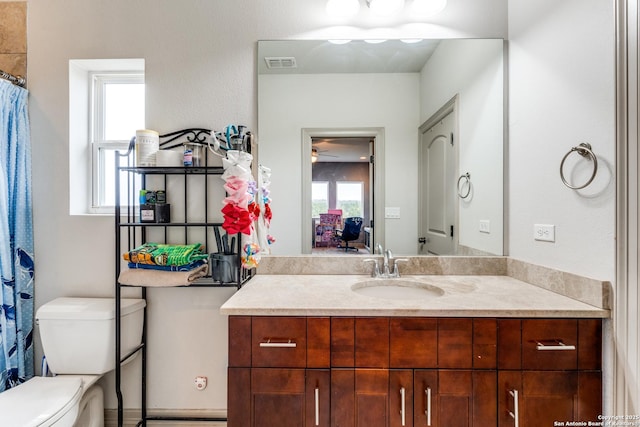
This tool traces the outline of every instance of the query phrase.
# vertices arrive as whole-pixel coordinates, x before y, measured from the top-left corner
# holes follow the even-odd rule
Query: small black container
[[[170,204],[162,203],[157,203],[155,206],[155,218],[157,223],[169,223],[170,221]]]

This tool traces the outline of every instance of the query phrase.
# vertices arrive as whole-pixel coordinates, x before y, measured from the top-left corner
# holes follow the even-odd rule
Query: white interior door
[[[456,193],[455,189],[456,169],[456,153],[454,137],[455,115],[451,110],[448,114],[431,126],[421,131],[420,142],[420,181],[419,185],[420,197],[419,230],[420,234],[418,248],[420,254],[446,255],[455,254],[457,238],[456,221]]]

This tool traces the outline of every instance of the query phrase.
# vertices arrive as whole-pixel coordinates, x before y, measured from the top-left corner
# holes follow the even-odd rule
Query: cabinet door
[[[553,371],[501,371],[498,376],[499,387],[498,398],[499,427],[509,427],[517,425],[521,427],[536,426],[551,426],[570,421],[597,421],[598,415],[602,413],[601,408],[601,372]]]
[[[480,427],[496,425],[496,396],[497,388],[496,371],[448,370],[416,370],[414,374],[414,427],[428,426],[441,427],[468,427],[475,426]]]
[[[306,372],[306,391],[305,395],[306,407],[306,420],[305,427],[330,427],[330,370],[308,369]]]
[[[388,427],[389,419],[389,371],[385,369],[331,369],[331,427]]]
[[[229,367],[228,372],[227,403],[227,427],[245,427],[250,425],[251,421],[251,368],[237,368]]]
[[[306,385],[304,369],[252,368],[251,373],[251,427],[300,427],[305,426],[305,391]]]
[[[389,427],[412,427],[414,419],[414,403],[413,388],[414,390],[413,370],[391,370],[389,376]]]
[[[228,427],[271,427],[275,426],[316,427],[330,427],[330,371],[318,369],[303,370],[298,369],[260,368],[228,368]]]

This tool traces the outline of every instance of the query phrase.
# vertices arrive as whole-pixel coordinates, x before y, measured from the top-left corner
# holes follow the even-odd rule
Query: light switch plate
[[[388,219],[399,219],[400,217],[400,207],[385,207],[385,218]]]
[[[480,232],[490,234],[490,221],[488,220],[480,220],[479,223],[479,230]]]

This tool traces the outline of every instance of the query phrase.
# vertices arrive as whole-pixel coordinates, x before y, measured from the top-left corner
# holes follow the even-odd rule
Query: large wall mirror
[[[379,244],[399,255],[504,255],[504,183],[505,114],[504,43],[502,39],[444,39],[440,40],[333,41],[319,40],[258,41],[258,160],[273,170],[271,187],[274,215],[270,230],[276,239],[272,253],[280,255],[339,253],[335,245],[356,245],[360,250],[344,253],[367,255]],[[350,243],[340,239],[332,229],[342,229],[346,217],[363,218],[359,237]],[[331,212],[342,212],[341,223],[331,227]]]

